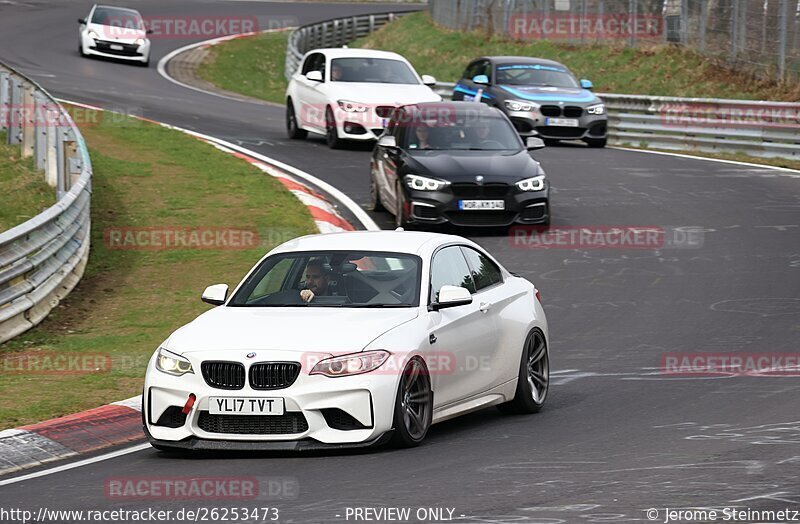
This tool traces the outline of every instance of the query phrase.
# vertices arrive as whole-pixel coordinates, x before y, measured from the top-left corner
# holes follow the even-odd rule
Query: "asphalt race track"
[[[537,416],[507,417],[492,408],[433,427],[424,445],[418,449],[297,455],[266,454],[175,457],[148,449],[0,488],[0,507],[67,509],[163,508],[238,506],[280,508],[280,522],[344,522],[347,508],[385,506],[451,508],[462,522],[592,522],[647,521],[647,508],[665,509],[692,506],[800,510],[800,383],[797,376],[732,376],[672,377],[661,372],[662,360],[675,353],[797,354],[800,331],[800,175],[769,169],[610,149],[599,150],[566,145],[536,152],[552,181],[554,226],[659,226],[670,232],[691,232],[695,244],[658,249],[533,249],[513,244],[506,233],[462,231],[495,254],[510,269],[532,280],[540,288],[551,331],[552,386],[547,407]],[[184,89],[159,77],[154,64],[167,53],[192,42],[184,39],[154,39],[150,69],[77,56],[77,18],[87,15],[91,1],[14,0],[0,3],[0,60],[20,69],[58,97],[127,111],[225,139],[298,167],[336,186],[364,206],[368,200],[368,147],[330,152],[320,138],[289,142],[284,133],[283,108],[239,102]],[[121,500],[105,496],[104,480],[117,477],[261,477],[294,485],[283,499],[251,501]],[[392,6],[234,1],[150,0],[129,3],[147,15],[257,16],[263,21],[288,18],[296,25],[351,14],[391,10]],[[375,214],[379,226],[392,227],[389,214]]]

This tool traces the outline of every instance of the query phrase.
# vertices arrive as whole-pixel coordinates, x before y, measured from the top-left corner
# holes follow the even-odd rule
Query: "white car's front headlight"
[[[407,173],[404,178],[407,186],[412,189],[420,191],[435,191],[440,190],[447,186],[449,182]]]
[[[365,112],[369,110],[369,106],[367,105],[356,102],[344,100],[338,100],[337,102],[340,108],[346,112],[357,113],[361,113]]]
[[[598,105],[589,106],[586,110],[588,114],[597,115],[601,115],[605,113],[605,108],[604,104],[596,104]]]
[[[89,30],[91,31],[88,31],[88,36],[93,39],[97,40],[99,39],[99,35],[93,30]]]
[[[143,38],[139,38],[135,40],[135,44],[138,46],[141,46],[145,44],[146,40]]]
[[[328,358],[322,360],[315,365],[308,375],[320,374],[331,377],[351,376],[370,372],[381,366],[389,357],[390,353],[384,350],[376,350]]]
[[[527,112],[532,111],[539,108],[538,104],[523,101],[515,100],[506,100],[504,103],[506,108],[511,111],[520,112]]]
[[[165,373],[177,376],[181,376],[188,373],[193,373],[192,365],[188,360],[163,348],[159,348],[156,360],[156,365],[157,369]]]
[[[516,186],[523,191],[539,191],[544,189],[545,183],[545,175],[540,175],[538,176],[526,179],[516,182]]]

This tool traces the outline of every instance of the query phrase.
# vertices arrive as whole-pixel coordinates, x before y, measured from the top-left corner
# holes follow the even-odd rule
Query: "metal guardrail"
[[[626,144],[664,149],[712,152],[743,153],[753,156],[800,159],[800,104],[779,102],[665,97],[598,93],[606,104],[609,120],[609,142],[618,145]],[[366,15],[330,20],[301,27],[291,34],[287,48],[285,73],[288,80],[297,70],[303,55],[308,51],[317,48],[342,46],[373,31],[405,13]],[[453,83],[439,82],[434,90],[448,100],[452,95]]]
[[[626,144],[673,150],[733,153],[744,153],[751,156],[770,158],[800,159],[800,104],[785,102],[667,97],[598,93],[605,103],[608,115],[608,126],[609,142],[618,145]],[[455,83],[439,82],[434,90],[446,99],[450,99]]]
[[[347,17],[329,20],[300,27],[290,35],[287,47],[285,62],[285,75],[288,81],[298,69],[303,56],[307,52],[313,49],[322,48],[341,47],[356,39],[369,34],[391,21],[413,11],[406,12],[371,14]]]
[[[23,157],[33,157],[36,167],[43,170],[47,183],[55,189],[57,202],[37,216],[0,234],[0,344],[38,324],[74,287],[81,278],[88,258],[90,241],[90,207],[92,167],[84,140],[72,119],[56,100],[33,81],[7,66],[0,65],[0,130],[7,132],[7,143],[20,145]]]

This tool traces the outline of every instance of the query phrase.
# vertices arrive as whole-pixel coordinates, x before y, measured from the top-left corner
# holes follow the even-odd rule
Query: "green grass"
[[[55,203],[55,189],[49,187],[44,180],[44,172],[35,169],[33,158],[22,158],[20,145],[7,145],[7,136],[6,132],[0,132],[0,232],[5,231],[30,219]]]
[[[144,371],[150,354],[172,331],[209,308],[198,299],[205,285],[222,282],[234,285],[265,252],[280,241],[317,231],[305,207],[276,180],[247,163],[182,133],[135,120],[108,117],[82,129],[93,163],[92,227],[90,259],[83,279],[63,304],[59,305],[41,325],[0,347],[0,428],[12,427],[78,411],[141,393]],[[104,242],[104,230],[129,227],[171,227],[228,228],[257,231],[260,242],[247,249],[171,249],[154,251],[113,249]],[[111,360],[111,370],[71,375],[8,372],[19,353],[38,355],[79,355],[98,354]]]
[[[255,36],[233,40],[211,47],[207,58],[197,70],[199,76],[226,90],[277,103],[283,103],[287,84],[284,74],[285,49],[288,39],[289,31],[265,33]]]
[[[449,31],[435,26],[426,11],[406,16],[355,42],[351,46],[395,51],[409,59],[420,74],[431,74],[441,81],[454,82],[459,79],[469,61],[481,55],[503,55],[534,56],[552,59],[566,64],[578,77],[592,80],[598,92],[690,97],[750,99],[797,101],[800,97],[800,83],[777,85],[716,65],[711,61],[693,52],[673,46],[655,46],[640,48],[629,48],[622,45],[610,46],[593,45],[579,46],[549,41],[517,42],[496,38],[487,38],[485,34]]]

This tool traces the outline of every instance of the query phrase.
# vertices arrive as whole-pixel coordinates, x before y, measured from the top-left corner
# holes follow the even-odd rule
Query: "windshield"
[[[488,114],[482,111],[479,115],[469,113],[454,115],[444,115],[431,118],[421,118],[406,125],[404,132],[404,148],[408,150],[466,150],[497,151],[520,150],[522,145],[517,133],[511,124],[501,115]]]
[[[91,22],[95,24],[134,30],[144,30],[144,25],[141,16],[137,12],[130,10],[111,7],[98,6],[95,10],[92,17]]]
[[[401,61],[389,59],[363,58],[338,58],[331,61],[331,81],[340,82],[354,82],[400,84],[419,84],[419,80],[409,66]]]
[[[570,72],[564,69],[558,67],[535,64],[503,64],[496,67],[496,83],[501,85],[536,86],[541,86],[567,88],[575,88],[579,87],[578,82]]]
[[[230,301],[228,306],[255,307],[411,307],[419,305],[419,295],[421,264],[419,257],[406,254],[378,252],[328,251],[324,252],[305,252],[281,254],[269,257],[252,273]]]

